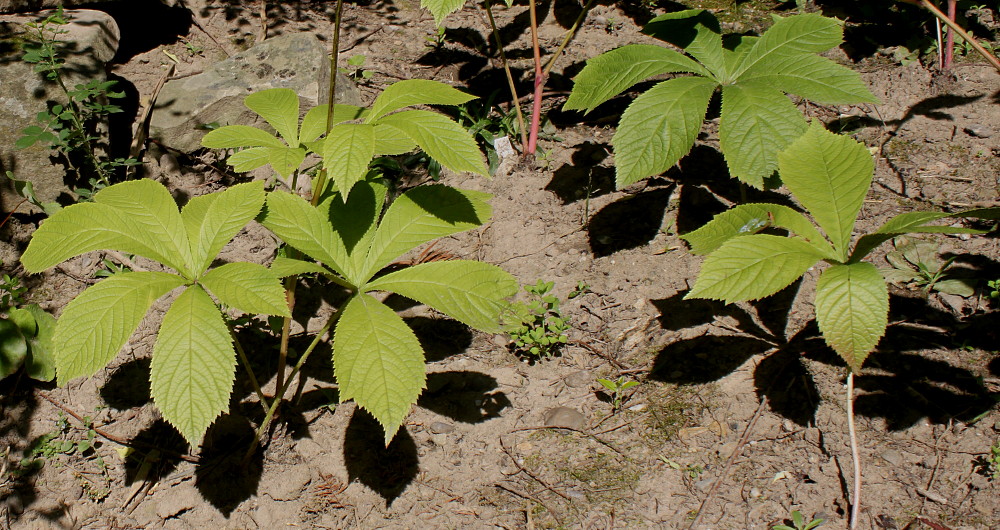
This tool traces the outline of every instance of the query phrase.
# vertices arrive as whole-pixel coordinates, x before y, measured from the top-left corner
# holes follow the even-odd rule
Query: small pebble
[[[971,124],[963,130],[971,136],[981,138],[989,138],[993,135],[993,131],[989,128],[983,125],[979,124]]]
[[[544,425],[548,427],[561,427],[579,430],[583,430],[586,425],[586,418],[583,414],[576,410],[568,407],[556,407],[544,412],[543,419]]]
[[[430,426],[430,431],[434,434],[447,434],[452,432],[456,429],[453,425],[445,422],[435,421]]]
[[[754,487],[752,488],[751,488],[749,493],[752,498],[759,498],[762,494],[759,488]]]
[[[574,388],[586,387],[591,385],[596,380],[590,372],[586,370],[580,370],[567,376],[564,380],[567,386]]]
[[[890,449],[883,452],[880,456],[881,458],[891,465],[896,466],[900,466],[902,462],[902,456],[900,452],[894,449]]]

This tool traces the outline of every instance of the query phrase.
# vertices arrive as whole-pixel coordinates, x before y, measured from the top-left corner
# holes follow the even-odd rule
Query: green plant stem
[[[269,405],[249,361],[233,328],[231,326],[229,329],[233,342],[235,348],[241,362],[244,366],[256,394],[266,413],[269,408]]]
[[[547,63],[544,69],[544,75],[547,77],[550,73],[556,61],[564,51],[566,47],[575,35],[590,9],[594,0],[588,0],[587,2],[571,27],[567,32],[562,43]]]
[[[542,70],[538,32],[537,12],[535,0],[530,0],[529,5],[530,22],[533,54],[535,69],[534,90],[531,120],[528,141],[526,148],[525,153],[533,155],[536,151],[541,112],[542,96],[546,75]]]
[[[327,333],[340,317],[342,313],[341,308],[337,308],[339,309],[330,317],[326,323],[316,334],[313,340],[301,356],[271,404],[261,424],[256,431],[253,440],[244,457],[244,462],[248,462],[255,451],[262,436],[268,427],[281,400],[289,385],[319,343],[323,336]]]
[[[522,112],[520,106],[520,101],[509,65],[498,29],[493,16],[491,5],[489,0],[485,0],[485,8],[501,60],[508,82],[512,97],[512,104],[514,108],[518,122],[521,139],[522,150],[526,150],[528,145],[527,130]]]
[[[854,399],[853,401],[854,388],[853,371],[849,371],[847,378],[847,408],[848,426],[854,473],[853,481],[854,483],[851,505],[850,530],[854,530],[857,528],[861,502],[861,493],[862,481],[860,457],[858,449],[855,425],[854,410]]]

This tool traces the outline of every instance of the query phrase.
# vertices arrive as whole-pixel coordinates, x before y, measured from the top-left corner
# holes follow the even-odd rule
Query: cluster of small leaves
[[[110,184],[115,171],[119,168],[139,164],[135,159],[97,157],[93,143],[101,138],[93,132],[96,124],[113,114],[122,112],[121,106],[105,103],[110,99],[118,99],[125,96],[124,92],[112,91],[115,81],[93,80],[68,88],[62,74],[66,62],[59,56],[61,43],[58,36],[69,32],[62,27],[68,23],[60,6],[54,14],[39,22],[29,23],[34,40],[25,43],[22,61],[35,65],[34,69],[48,80],[57,83],[67,98],[66,104],[56,104],[36,116],[37,125],[28,126],[22,132],[22,136],[15,143],[16,149],[24,149],[40,143],[60,152],[71,162],[75,159],[81,160],[85,167],[80,176],[88,179],[91,192]]]
[[[546,282],[539,279],[535,285],[525,285],[524,289],[531,299],[526,303],[512,303],[510,307],[514,322],[508,331],[518,349],[536,358],[547,358],[554,354],[556,350],[568,341],[567,332],[570,328],[569,319],[561,314],[559,297],[550,293],[554,286],[554,282]]]
[[[366,56],[360,54],[352,56],[347,60],[347,65],[351,68],[339,68],[340,72],[348,76],[356,82],[368,81],[374,77],[374,71],[368,70],[363,68],[367,60]]]
[[[611,395],[613,409],[618,411],[621,407],[625,397],[625,391],[640,384],[636,381],[632,380],[626,380],[625,376],[619,376],[616,380],[612,380],[603,378],[596,379]]]
[[[499,106],[494,105],[494,99],[499,92],[494,92],[484,102],[472,101],[454,108],[454,116],[459,124],[466,128],[471,135],[476,138],[481,148],[486,150],[489,172],[493,176],[499,165],[500,159],[495,146],[497,140],[502,137],[515,138],[520,134],[514,110],[504,112]]]
[[[842,43],[842,22],[814,14],[776,17],[773,26],[761,36],[721,35],[719,21],[707,10],[687,10],[657,16],[645,26],[644,33],[683,49],[685,53],[650,44],[627,45],[591,59],[577,77],[564,109],[589,111],[649,77],[670,73],[694,74],[661,81],[631,102],[623,115],[612,142],[616,159],[616,181],[619,188],[668,170],[690,151],[701,129],[712,95],[721,88],[722,100],[719,130],[720,145],[732,175],[759,189],[777,168],[777,154],[807,130],[807,122],[786,93],[828,105],[877,101],[855,72],[818,54]]]
[[[791,519],[793,526],[789,526],[783,524],[772,527],[772,530],[811,530],[819,526],[824,520],[820,518],[817,518],[807,521],[800,511],[796,510],[791,512]]]
[[[24,365],[26,375],[36,380],[49,381],[54,377],[54,368],[51,355],[51,339],[56,319],[35,304],[26,305],[23,296],[27,289],[20,285],[20,279],[4,273],[0,278],[0,380],[14,373]]]
[[[882,243],[905,233],[984,233],[971,228],[930,225],[933,221],[948,217],[996,218],[1000,209],[974,210],[952,214],[939,212],[912,212],[895,216],[873,232],[864,235],[850,248],[854,226],[872,178],[875,163],[865,146],[849,138],[826,131],[818,121],[814,121],[806,133],[779,154],[779,170],[782,180],[794,197],[811,214],[816,225],[795,209],[777,204],[742,204],[718,215],[704,226],[683,236],[695,254],[708,254],[693,288],[685,297],[723,300],[727,303],[759,299],[775,293],[792,283],[821,261],[831,264],[820,274],[815,293],[816,320],[827,344],[839,354],[856,373],[885,332],[888,314],[888,294],[884,279],[874,265],[861,260]],[[769,233],[776,229],[787,232],[787,236]]]
[[[102,456],[97,452],[100,442],[89,416],[83,417],[85,429],[75,429],[71,427],[65,414],[60,411],[55,423],[55,429],[40,436],[32,442],[19,464],[20,469],[16,472],[22,474],[35,470],[48,461],[60,465],[55,459],[61,455],[78,457],[93,462],[100,471],[99,475],[103,484],[95,484],[91,473],[86,476],[78,472],[74,471],[88,495],[95,501],[102,500],[110,494],[110,478],[107,466]]]
[[[894,249],[886,254],[886,259],[892,267],[880,271],[889,282],[918,286],[926,293],[934,291],[966,297],[975,295],[975,280],[970,278],[959,278],[949,277],[948,270],[958,256],[953,256],[943,260],[939,255],[940,246],[928,241],[902,236],[893,239]]]

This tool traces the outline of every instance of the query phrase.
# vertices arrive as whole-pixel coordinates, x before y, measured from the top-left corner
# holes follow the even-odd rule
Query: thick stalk
[[[951,68],[953,62],[954,48],[954,30],[949,26],[945,39],[943,68],[947,70]],[[947,16],[953,23],[956,19],[956,0],[947,0]]]
[[[534,90],[531,120],[527,147],[524,153],[534,155],[536,150],[540,121],[542,94],[545,82],[545,74],[542,69],[539,43],[538,36],[538,27],[536,1],[530,0],[529,10],[530,16],[531,33],[534,62],[535,67]]]
[[[862,479],[860,458],[858,448],[855,426],[853,393],[854,395],[854,390],[853,371],[849,371],[847,378],[847,405],[848,425],[853,464],[854,485],[851,503],[850,530],[856,530],[860,512]]]
[[[516,88],[499,32],[492,13],[491,5],[489,0],[485,0],[485,4],[486,11],[497,47],[508,82],[512,97],[512,104],[516,113],[521,139],[522,151],[526,151],[528,143],[527,130],[522,112],[520,107],[520,103]]]

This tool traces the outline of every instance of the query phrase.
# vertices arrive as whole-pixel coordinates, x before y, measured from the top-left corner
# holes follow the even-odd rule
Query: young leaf
[[[426,380],[423,351],[415,335],[394,311],[365,293],[353,297],[343,310],[334,335],[334,374],[340,386],[340,397],[342,401],[353,399],[375,417],[384,428],[386,446],[391,441],[425,385]]]
[[[283,257],[279,256],[274,259],[269,269],[272,275],[279,278],[315,273],[324,274],[331,274],[328,270],[321,265],[311,262]]]
[[[263,147],[252,147],[233,154],[225,161],[237,172],[248,172],[269,164],[271,159],[271,148]],[[276,149],[286,149],[285,147],[281,147]]]
[[[266,147],[262,148],[267,155],[267,161],[280,176],[287,178],[303,163],[307,149],[301,148],[290,148],[286,147],[280,148]],[[234,169],[236,169],[236,165],[232,163],[232,159],[241,153],[235,153],[230,159],[230,163],[234,165]]]
[[[709,72],[698,63],[676,51],[659,46],[634,44],[621,47],[590,59],[574,80],[574,87],[564,106],[564,110],[582,110],[586,113],[593,111],[597,106],[620,94],[641,81],[660,74],[679,72],[691,72],[709,76]]]
[[[797,108],[790,99],[778,90],[765,86],[748,83],[724,86],[722,90],[722,109],[719,129],[720,145],[732,175],[751,186],[760,189],[764,188],[764,179],[772,175],[778,167],[777,155],[806,130],[808,125]]]
[[[707,254],[715,250],[730,238],[751,235],[770,226],[788,230],[794,235],[812,244],[828,258],[836,258],[832,247],[807,218],[800,213],[786,206],[776,204],[756,203],[739,205],[717,215],[712,220],[696,230],[680,236],[691,245],[691,253],[698,255]]]
[[[488,332],[500,332],[499,317],[505,305],[504,300],[516,294],[519,287],[517,280],[508,273],[493,265],[475,261],[456,260],[424,263],[388,274],[368,284],[365,290],[382,290],[394,292],[425,304],[473,328]]]
[[[436,26],[441,26],[442,22],[447,15],[460,9],[464,4],[466,0],[421,0],[421,6],[429,10],[434,16]]]
[[[206,148],[219,149],[254,147],[286,147],[282,141],[269,133],[258,128],[244,125],[231,125],[218,128],[207,133],[202,139],[201,145]]]
[[[417,79],[398,81],[389,86],[376,98],[366,119],[366,123],[373,123],[390,113],[408,106],[421,105],[459,105],[478,98],[472,95],[458,90],[446,84],[437,81]]]
[[[225,264],[210,271],[199,280],[200,284],[207,289],[223,303],[245,313],[284,316],[290,316],[284,289],[276,275],[261,265],[243,262]]]
[[[383,209],[388,189],[383,183],[373,180],[359,182],[355,185],[352,193],[346,203],[336,194],[319,205],[320,211],[327,211],[330,224],[335,228],[335,235],[338,239],[337,245],[342,246],[348,257],[344,267],[348,279],[358,285],[368,280],[370,276],[365,276],[368,253],[376,228],[379,215]]]
[[[662,173],[675,164],[690,151],[703,122],[709,101],[717,85],[715,81],[701,77],[682,77],[661,82],[634,100],[622,116],[618,131],[612,140],[616,161],[616,184],[619,189],[644,178]]]
[[[244,104],[265,119],[282,137],[289,147],[298,147],[299,98],[295,91],[287,88],[273,88],[252,93],[244,99]]]
[[[209,426],[219,414],[227,410],[235,376],[236,358],[231,336],[218,310],[206,292],[196,285],[184,291],[171,306],[164,317],[153,350],[150,377],[150,393],[165,419],[181,433],[192,447],[196,447]]]
[[[224,191],[194,198],[182,209],[181,214],[192,251],[192,269],[197,275],[206,270],[221,250],[243,227],[257,216],[261,209],[265,200],[264,185],[261,180],[232,186]]]
[[[475,140],[465,129],[449,118],[441,114],[423,110],[408,110],[382,117],[378,123],[391,125],[405,133],[424,151],[443,166],[457,172],[466,171],[488,177],[488,171],[481,153]]]
[[[186,280],[175,275],[159,272],[127,272],[114,275],[90,287],[67,304],[58,321],[53,339],[53,344],[58,382],[61,386],[77,377],[91,375],[108,364],[123,346],[138,326],[153,302],[171,290],[184,284]]]
[[[720,82],[726,76],[721,34],[721,30],[717,19],[710,12],[698,9],[663,14],[653,19],[643,28],[643,32],[663,41],[668,42],[685,50],[711,71]]]
[[[784,183],[802,205],[806,207],[831,240],[843,262],[847,259],[851,234],[858,214],[871,183],[874,167],[872,156],[863,145],[846,136],[842,136],[826,131],[818,121],[814,121],[807,132],[779,155],[779,170]]]
[[[815,302],[817,323],[827,344],[841,356],[854,372],[859,372],[864,361],[884,334],[888,320],[888,293],[882,276],[871,263],[860,262],[846,265],[833,265],[822,273],[817,285]]]
[[[346,200],[355,183],[363,179],[368,170],[368,166],[375,154],[375,139],[373,126],[368,124],[338,124],[332,128],[324,142],[323,152],[324,166],[332,177],[338,191]]]
[[[792,283],[824,257],[817,248],[802,240],[763,234],[758,234],[730,239],[706,258],[692,290],[686,295],[684,299],[699,298],[716,299],[729,303],[759,299],[775,293]]]

